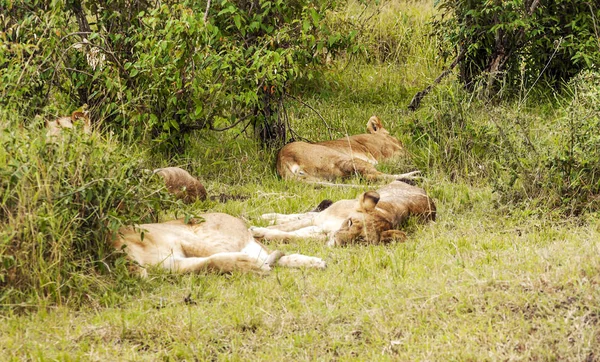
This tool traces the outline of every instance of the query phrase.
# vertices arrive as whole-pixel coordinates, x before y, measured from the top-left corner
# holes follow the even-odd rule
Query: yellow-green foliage
[[[99,271],[110,269],[110,256],[113,252],[108,245],[110,234],[123,224],[152,220],[152,215],[158,212],[165,197],[161,186],[151,178],[151,172],[144,171],[144,155],[133,147],[123,145],[109,137],[102,137],[97,133],[86,135],[77,130],[63,129],[62,135],[53,142],[46,137],[46,130],[35,122],[28,127],[18,127],[24,120],[11,118],[3,112],[3,126],[0,135],[0,260],[0,300],[7,302],[17,300],[31,300],[39,302],[46,299],[53,303],[65,301],[71,295],[81,296],[102,286],[104,282],[96,278]]]

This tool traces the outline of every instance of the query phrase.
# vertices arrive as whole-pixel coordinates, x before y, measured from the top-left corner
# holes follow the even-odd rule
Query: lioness
[[[281,251],[270,252],[262,245],[255,240],[243,221],[227,214],[219,213],[200,214],[200,219],[194,219],[186,225],[182,219],[162,223],[146,224],[121,228],[115,237],[112,244],[117,250],[124,250],[128,257],[142,266],[150,266],[155,265],[177,273],[193,273],[207,270],[225,273],[236,270],[246,272],[265,272],[270,270],[273,265],[292,267],[301,267],[326,268],[325,262],[319,258],[297,254],[285,255]],[[141,276],[146,276],[146,270],[140,269]]]
[[[322,212],[312,212],[301,214],[264,214],[263,218],[274,221],[278,224],[267,227],[252,227],[251,230],[255,238],[262,238],[266,240],[291,240],[305,238],[313,238],[326,241],[328,246],[339,246],[354,243],[363,242],[375,244],[380,243],[386,243],[394,240],[404,241],[406,237],[405,233],[397,229],[411,216],[416,216],[426,220],[435,220],[436,210],[434,203],[427,195],[424,190],[400,181],[395,181],[377,191],[367,191],[354,200],[341,200],[334,203]]]
[[[404,153],[404,149],[400,141],[394,137],[384,128],[381,120],[376,116],[372,116],[368,121],[366,125],[368,133],[350,136],[335,140],[319,142],[317,144],[339,151],[351,157],[360,159],[369,163],[376,165],[380,161],[400,155]]]
[[[82,124],[83,133],[87,134],[91,134],[91,123],[88,114],[88,112],[84,110],[85,111],[74,111],[70,117],[60,117],[53,121],[46,121],[46,136],[50,142],[55,142],[65,128],[73,129],[75,124],[80,123]]]
[[[399,175],[391,175],[380,172],[374,166],[380,161],[404,153],[401,142],[389,134],[378,117],[372,116],[367,123],[368,134],[355,135],[336,140],[320,142],[312,144],[304,142],[293,142],[283,147],[278,154],[276,166],[277,171],[280,176],[287,179],[299,179],[309,181],[329,180],[348,177],[357,174],[369,180],[382,179],[396,179],[411,177],[414,173]]]
[[[167,189],[171,193],[182,199],[186,203],[192,203],[198,199],[202,200],[206,200],[206,190],[200,181],[195,178],[186,171],[178,167],[168,167],[156,169],[152,173],[159,174],[164,179]]]

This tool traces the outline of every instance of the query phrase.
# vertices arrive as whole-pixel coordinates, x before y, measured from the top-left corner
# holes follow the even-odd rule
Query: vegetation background
[[[600,360],[599,217],[600,100],[598,4],[584,1],[489,1],[485,2],[433,1],[212,1],[206,13],[206,3],[103,1],[0,1],[0,143],[0,360],[243,360],[249,359],[340,360],[484,360],[489,359]],[[409,150],[412,159],[380,166],[383,170],[404,172],[419,168],[426,176],[421,185],[437,200],[439,220],[427,225],[408,225],[409,241],[403,244],[330,249],[311,240],[275,246],[280,250],[320,256],[328,261],[327,271],[277,269],[269,275],[170,275],[155,269],[145,281],[128,274],[126,261],[107,246],[106,240],[120,225],[179,217],[210,210],[226,212],[258,225],[264,211],[293,212],[308,210],[323,199],[351,198],[378,185],[361,184],[360,188],[320,188],[278,179],[273,168],[277,145],[291,139],[320,140],[363,132],[366,121],[376,113]],[[187,206],[171,198],[147,170],[166,165],[183,167],[202,179],[212,199]],[[89,107],[96,130],[90,137],[69,131],[61,144],[47,142],[43,122],[69,113],[85,104]],[[416,93],[437,82],[414,113],[407,108]]]

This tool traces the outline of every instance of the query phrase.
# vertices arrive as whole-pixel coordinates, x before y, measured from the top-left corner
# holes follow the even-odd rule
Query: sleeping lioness
[[[323,211],[300,214],[264,214],[262,218],[275,221],[275,225],[267,227],[252,227],[251,231],[255,237],[267,240],[292,240],[306,238],[311,238],[326,241],[329,246],[339,246],[354,243],[367,243],[374,244],[405,240],[406,235],[399,229],[409,217],[416,217],[426,220],[435,220],[436,212],[435,204],[427,195],[423,189],[400,181],[396,181],[375,191],[367,191],[354,200],[342,200],[335,202]]]
[[[361,176],[368,180],[409,178],[415,173],[392,175],[382,173],[374,167],[379,161],[404,154],[404,149],[400,141],[390,135],[388,131],[384,128],[380,119],[374,116],[368,120],[367,129],[369,133],[345,137],[341,139],[315,143],[293,142],[283,147],[278,153],[276,166],[278,174],[286,179],[296,179],[308,181],[331,180],[338,178],[345,178],[355,175]]]
[[[78,110],[73,112],[71,116],[65,117],[60,117],[52,121],[46,121],[46,135],[48,142],[55,143],[57,142],[63,131],[63,129],[73,129],[75,125],[81,124],[82,130],[84,134],[91,134],[91,124],[88,112],[84,110],[82,111]]]
[[[299,254],[285,255],[279,251],[270,252],[261,244],[255,240],[245,224],[241,219],[222,213],[206,213],[186,224],[183,220],[175,220],[167,222],[132,226],[120,228],[111,245],[118,250],[124,250],[128,257],[142,266],[158,266],[177,273],[196,273],[202,271],[231,272],[236,270],[244,272],[267,272],[273,266],[326,268],[325,262],[319,258]],[[143,277],[146,273],[145,268],[139,271]]]

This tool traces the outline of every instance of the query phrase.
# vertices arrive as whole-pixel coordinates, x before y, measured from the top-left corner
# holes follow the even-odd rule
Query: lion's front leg
[[[312,219],[318,212],[306,212],[308,213],[288,214],[270,213],[261,215],[261,219],[270,221],[270,225],[279,225],[301,220]]]
[[[289,241],[298,240],[309,238],[324,241],[326,240],[326,235],[320,227],[316,226],[310,226],[291,231],[279,230],[272,227],[264,228],[266,227],[251,227],[250,230],[255,238],[267,240]]]

